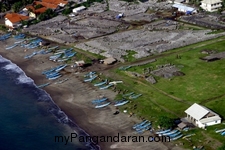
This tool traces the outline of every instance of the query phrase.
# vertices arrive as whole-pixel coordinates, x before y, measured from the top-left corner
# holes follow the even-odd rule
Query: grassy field
[[[210,62],[206,62],[200,59],[198,59],[207,55],[200,52],[205,49],[215,50],[219,52],[224,50],[225,42],[222,41],[217,43],[201,47],[179,54],[181,59],[176,58],[177,55],[175,54],[170,55],[157,60],[156,62],[137,67],[130,68],[129,71],[135,71],[133,72],[143,73],[143,68],[151,68],[156,69],[156,65],[161,65],[169,63],[174,64],[179,67],[179,65],[181,70],[186,76],[174,77],[170,80],[164,78],[156,77],[158,79],[158,83],[154,85],[156,87],[166,92],[167,93],[186,101],[193,103],[195,102],[200,103],[221,95],[225,94],[225,86],[223,86],[223,83],[225,71],[225,65],[224,67],[225,60],[223,59],[218,61]],[[220,113],[223,114],[225,113]]]
[[[184,111],[194,103],[198,103],[207,107],[218,113],[221,117],[225,118],[225,86],[223,85],[225,70],[225,59],[219,60],[212,62],[207,62],[200,59],[201,58],[207,56],[207,54],[202,54],[201,50],[214,50],[218,52],[225,51],[225,41],[221,41],[224,37],[195,44],[185,47],[177,49],[158,55],[159,57],[156,62],[136,67],[132,67],[126,71],[129,71],[135,72],[143,74],[143,68],[149,68],[156,69],[156,65],[161,65],[169,63],[173,64],[179,67],[181,71],[186,74],[184,76],[174,77],[171,79],[167,79],[160,77],[156,77],[157,83],[153,85],[142,78],[133,77],[129,76],[126,72],[116,69],[111,72],[111,76],[115,79],[123,80],[125,84],[117,85],[117,89],[129,89],[129,92],[135,91],[133,92],[144,94],[140,97],[132,101],[127,105],[120,108],[123,109],[128,109],[128,111],[135,114],[136,117],[149,119],[154,122],[156,127],[157,118],[163,114],[172,118],[185,117]],[[189,148],[193,146],[203,146],[207,149],[215,149],[219,146],[221,146],[224,141],[224,137],[215,133],[215,129],[225,128],[225,124],[219,124],[221,125],[212,126],[204,130],[197,128],[184,133],[184,135],[195,133],[195,135],[187,139],[183,139],[178,141],[183,143],[185,147]],[[134,104],[138,107],[134,109]],[[179,53],[180,58],[176,57]],[[129,66],[129,63],[125,64]],[[156,56],[151,56],[150,58]],[[120,98],[119,94],[118,98]]]

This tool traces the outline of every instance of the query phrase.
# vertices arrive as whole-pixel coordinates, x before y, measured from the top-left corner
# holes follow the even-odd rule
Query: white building
[[[5,25],[10,28],[14,28],[18,27],[22,25],[21,21],[26,20],[30,19],[29,18],[28,16],[24,16],[16,13],[9,13],[5,15]]]
[[[187,120],[200,128],[206,128],[204,127],[209,126],[221,123],[221,119],[219,115],[205,107],[197,104],[195,103],[184,112],[187,114]]]
[[[81,11],[86,9],[86,7],[85,6],[81,6],[73,9],[73,13],[77,13]]]
[[[173,8],[177,8],[179,10],[177,11],[184,12],[186,14],[192,14],[197,13],[197,10],[195,8],[186,6],[187,5],[179,4],[173,4],[172,6]]]
[[[202,2],[201,0],[201,3],[200,7],[205,10],[211,12],[218,11],[218,9],[222,7],[222,1],[220,0],[203,0]]]

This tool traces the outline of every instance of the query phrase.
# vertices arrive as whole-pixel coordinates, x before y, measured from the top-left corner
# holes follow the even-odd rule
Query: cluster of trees
[[[63,15],[67,15],[71,13],[72,11],[72,9],[70,8],[65,8],[62,12]]]
[[[5,12],[11,9],[9,8],[11,7],[8,1],[6,0],[2,0],[0,3],[0,12]]]
[[[166,116],[159,116],[158,121],[158,125],[163,128],[167,129],[170,128],[174,126],[174,119],[170,118]]]
[[[57,14],[51,9],[47,9],[46,11],[38,16],[38,20],[41,21],[42,21],[55,17]]]
[[[90,7],[92,3],[97,2],[101,3],[102,2],[105,0],[87,0],[87,1],[81,4],[76,5],[76,7],[78,7],[82,5],[86,7]]]
[[[16,2],[12,5],[12,11],[17,12],[19,12],[21,8],[29,4],[33,3],[34,0],[24,0]]]

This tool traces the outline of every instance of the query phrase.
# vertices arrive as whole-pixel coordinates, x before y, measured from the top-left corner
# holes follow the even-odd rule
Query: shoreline
[[[82,129],[87,133],[92,136],[115,136],[119,133],[123,135],[128,136],[134,134],[134,131],[131,130],[132,125],[138,122],[137,118],[129,118],[127,114],[121,113],[118,115],[112,115],[116,110],[115,106],[111,106],[101,109],[96,109],[90,104],[91,100],[95,99],[101,95],[105,95],[107,97],[111,100],[115,99],[116,93],[111,90],[100,90],[88,83],[83,83],[81,79],[79,79],[80,74],[75,75],[71,73],[72,74],[64,76],[69,76],[69,80],[61,84],[52,84],[44,88],[44,89],[51,97],[57,106],[73,121]],[[0,42],[3,45],[0,49],[0,54],[5,58],[10,60],[21,68],[25,73],[29,77],[34,80],[36,85],[42,84],[47,82],[50,80],[45,79],[41,72],[47,68],[51,68],[53,66],[57,66],[55,62],[50,61],[47,59],[50,54],[44,55],[39,55],[27,60],[23,58],[25,54],[30,54],[33,50],[29,50],[25,53],[21,47],[17,47],[10,50],[5,50],[4,42]],[[138,149],[142,148],[143,150],[154,149],[180,149],[179,147],[173,146],[173,144],[166,145],[162,143],[135,143],[129,142],[123,143],[119,142],[117,143],[109,142],[105,143],[103,142],[98,144],[102,150],[119,149],[123,150]],[[15,39],[11,38],[6,41],[7,45],[11,45],[14,40]],[[142,135],[144,136],[149,136],[149,132]]]

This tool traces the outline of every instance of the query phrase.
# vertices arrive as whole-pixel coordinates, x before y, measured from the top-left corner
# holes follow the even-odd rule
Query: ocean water
[[[77,140],[73,138],[73,141],[66,144],[65,140],[55,141],[55,136],[69,136],[75,132],[79,135],[88,135],[65,115],[66,114],[60,110],[57,105],[53,102],[50,96],[43,90],[37,88],[34,84],[33,80],[26,76],[22,70],[18,66],[14,64],[10,61],[0,56],[0,150],[45,150],[90,150],[88,149],[96,150],[100,149],[98,146],[91,143],[81,143]]]

